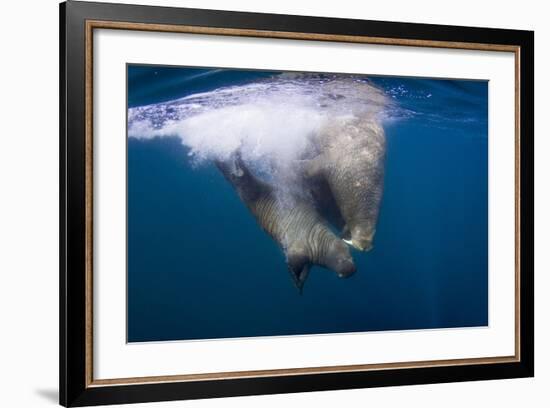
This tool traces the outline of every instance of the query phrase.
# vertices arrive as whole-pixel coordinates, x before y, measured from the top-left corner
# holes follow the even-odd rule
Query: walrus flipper
[[[309,258],[306,254],[304,250],[290,249],[287,254],[287,264],[289,271],[294,283],[300,294],[302,294],[304,285],[309,273],[311,267],[311,263]]]

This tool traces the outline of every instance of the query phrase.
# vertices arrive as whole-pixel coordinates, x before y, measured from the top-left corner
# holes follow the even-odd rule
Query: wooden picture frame
[[[60,401],[63,406],[78,406],[328,390],[430,383],[526,377],[534,376],[534,52],[534,32],[525,31],[310,17],[68,1],[60,5]],[[289,39],[402,46],[511,52],[515,54],[515,203],[516,209],[515,230],[515,355],[496,357],[349,365],[203,374],[112,379],[95,379],[93,367],[93,193],[93,49],[93,31],[102,28],[123,30]]]

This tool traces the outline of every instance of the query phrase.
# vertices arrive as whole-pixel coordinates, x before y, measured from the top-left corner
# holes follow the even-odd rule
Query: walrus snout
[[[337,272],[338,277],[343,278],[347,278],[353,275],[356,271],[356,267],[353,261],[347,260],[340,260],[335,268],[336,274]]]
[[[376,230],[374,229],[367,229],[357,228],[351,231],[351,245],[357,249],[361,251],[370,251],[373,247],[373,243],[374,237]]]
[[[327,258],[326,266],[330,269],[334,271],[340,278],[345,278],[350,276],[354,274],[356,270],[355,264],[347,246],[343,242],[338,240],[333,243],[326,258]]]
[[[373,245],[372,240],[361,239],[357,240],[352,240],[352,246],[361,251],[370,251],[373,247]]]

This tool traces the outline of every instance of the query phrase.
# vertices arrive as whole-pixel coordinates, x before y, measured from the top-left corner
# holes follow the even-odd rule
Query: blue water
[[[128,140],[128,342],[349,332],[484,326],[488,325],[488,160],[487,113],[488,83],[483,81],[440,80],[388,77],[369,77],[370,81],[383,90],[399,108],[394,119],[386,122],[387,152],[384,191],[373,251],[353,253],[358,272],[349,279],[340,279],[333,273],[318,267],[312,269],[301,296],[295,288],[287,270],[283,253],[262,230],[219,171],[208,161],[198,165],[190,159],[188,149],[175,136]],[[273,76],[276,72],[201,69],[129,65],[128,70],[128,104],[130,108],[167,101],[231,85],[245,84]]]

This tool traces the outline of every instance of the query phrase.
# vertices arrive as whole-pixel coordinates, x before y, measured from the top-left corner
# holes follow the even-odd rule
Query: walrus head
[[[322,255],[319,264],[335,272],[341,278],[347,278],[355,273],[356,267],[354,263],[348,247],[340,240],[334,239],[328,246]],[[304,284],[308,276],[312,263],[305,249],[301,247],[295,247],[287,252],[287,264],[294,283],[301,295],[302,293]]]

